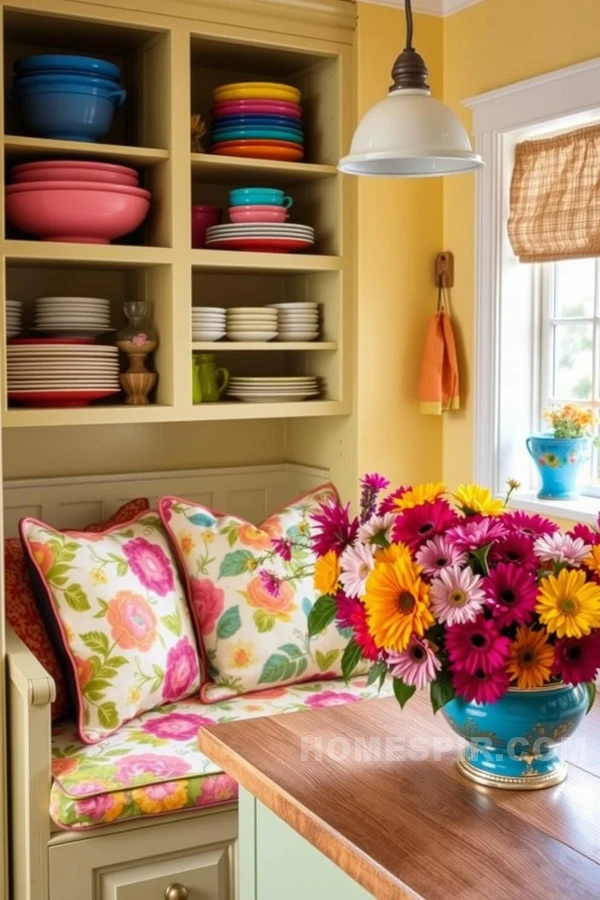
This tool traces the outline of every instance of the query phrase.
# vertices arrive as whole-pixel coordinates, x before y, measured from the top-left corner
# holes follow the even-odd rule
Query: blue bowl
[[[84,141],[96,141],[105,136],[111,127],[115,109],[125,101],[126,92],[119,89],[112,91],[113,96],[103,89],[91,88],[84,90],[77,88],[59,90],[58,85],[56,90],[44,90],[32,89],[17,95],[25,123],[30,133],[36,136],[65,140]]]
[[[259,128],[213,129],[211,132],[211,139],[213,143],[225,141],[231,141],[251,139],[258,140],[258,139],[290,141],[299,144],[303,144],[303,137],[301,133],[289,130],[268,128],[269,127]]]
[[[282,190],[258,187],[240,188],[231,190],[229,196],[229,202],[231,207],[251,205],[264,205],[283,206],[289,209],[293,204],[292,198],[284,194]]]
[[[61,54],[37,54],[22,59],[16,62],[14,67],[15,73],[20,76],[40,72],[69,72],[83,74],[90,74],[108,78],[116,81],[120,80],[121,73],[119,67],[112,63],[101,59],[77,55]]]
[[[243,127],[266,126],[291,130],[302,133],[303,127],[299,120],[289,117],[282,117],[266,115],[265,116],[253,115],[248,115],[244,116],[228,116],[220,118],[214,118],[212,128],[229,127]]]
[[[81,74],[69,73],[41,73],[24,76],[15,77],[13,81],[16,91],[22,91],[29,88],[43,86],[47,88],[51,88],[57,85],[67,85],[89,87],[98,87],[113,91],[121,86],[113,80],[105,77]]]

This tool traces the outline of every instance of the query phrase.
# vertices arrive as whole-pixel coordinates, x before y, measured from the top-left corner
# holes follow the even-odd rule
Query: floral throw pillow
[[[203,646],[212,683],[203,685],[200,697],[206,702],[216,702],[236,695],[302,681],[341,676],[341,655],[348,639],[333,624],[312,640],[308,637],[307,616],[317,598],[312,577],[315,560],[311,547],[312,516],[321,503],[338,496],[332,485],[326,485],[307,494],[257,527],[236,517],[216,513],[196,503],[173,497],[162,498],[159,502],[159,512],[176,548],[188,580],[188,592],[199,639]]]
[[[22,541],[29,560],[35,590],[49,627],[59,636],[77,703],[79,733],[83,743],[96,743],[142,712],[185,697],[195,691],[199,684],[199,658],[185,596],[161,521],[155,512],[146,512],[129,522],[100,533],[62,532],[29,517],[20,522]]]

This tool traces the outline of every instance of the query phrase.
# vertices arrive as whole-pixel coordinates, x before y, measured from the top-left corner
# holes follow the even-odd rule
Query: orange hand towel
[[[460,409],[458,362],[454,337],[450,317],[440,302],[438,309],[430,321],[426,338],[421,372],[419,396],[421,413],[431,415],[441,415],[444,411]]]

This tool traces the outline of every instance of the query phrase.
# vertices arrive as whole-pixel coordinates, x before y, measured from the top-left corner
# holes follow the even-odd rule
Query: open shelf
[[[134,166],[147,166],[168,160],[170,151],[162,149],[89,142],[83,142],[13,135],[6,135],[4,139],[5,156],[8,161],[13,162],[30,158],[50,157],[67,158],[90,157],[101,158],[105,161]]]
[[[30,265],[40,265],[55,261],[61,261],[74,265],[99,264],[109,266],[148,266],[171,263],[173,252],[167,248],[148,247],[110,244],[81,244],[28,240],[6,240],[3,245],[4,253],[7,259],[18,259],[27,260]]]
[[[192,342],[192,350],[199,351],[231,352],[236,351],[317,351],[335,351],[339,348],[337,342],[276,342],[242,342],[227,341],[223,342]]]
[[[202,269],[215,271],[224,270],[275,272],[300,272],[339,271],[343,265],[340,257],[334,256],[307,254],[292,254],[260,253],[236,251],[203,249],[191,251],[192,268],[196,270]]]
[[[249,159],[193,153],[191,157],[192,179],[196,181],[253,186],[267,184],[271,186],[285,186],[291,184],[302,184],[306,182],[336,176],[336,166],[310,163],[294,163],[257,159]]]

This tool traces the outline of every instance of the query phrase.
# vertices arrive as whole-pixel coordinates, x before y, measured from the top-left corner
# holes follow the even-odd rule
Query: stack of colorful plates
[[[6,334],[7,338],[12,338],[16,337],[21,333],[22,327],[22,309],[21,302],[17,300],[6,300]]]
[[[225,334],[225,325],[226,317],[224,308],[212,307],[192,307],[192,335],[194,341],[200,341],[211,342],[220,340]]]
[[[228,388],[228,395],[244,402],[257,403],[295,402],[318,396],[319,392],[317,378],[312,376],[292,376],[290,377],[231,377]]]
[[[246,251],[286,253],[303,251],[308,249],[314,245],[314,229],[310,226],[288,223],[259,223],[255,224],[245,223],[212,226],[207,229],[206,248],[211,249],[236,250]]]
[[[304,134],[300,91],[289,85],[265,82],[246,82],[221,86],[213,92],[212,126],[211,130],[212,152],[216,154],[296,162],[302,160],[304,155]]]
[[[97,345],[86,339],[19,339],[9,342],[7,349],[7,375],[8,399],[36,407],[79,407],[86,406],[93,401],[106,398],[120,392],[118,350],[115,346]]]
[[[32,330],[54,337],[86,337],[93,338],[100,334],[114,330],[111,326],[110,301],[103,298],[98,298],[63,296],[41,298],[35,301],[35,315]]]
[[[263,307],[251,308],[249,306],[227,309],[227,339],[234,341],[271,341],[277,336],[277,327],[278,315],[276,309]]]
[[[313,341],[319,336],[319,315],[318,304],[313,302],[288,302],[269,305],[278,312],[278,340],[283,342],[302,341]]]

